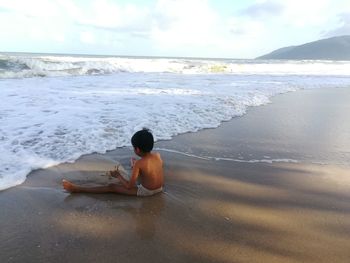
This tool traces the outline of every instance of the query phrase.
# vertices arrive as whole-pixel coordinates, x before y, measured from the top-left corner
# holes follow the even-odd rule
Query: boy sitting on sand
[[[151,150],[153,149],[154,141],[152,133],[148,129],[143,129],[134,134],[131,139],[135,154],[142,158],[138,160],[132,159],[132,173],[129,181],[122,177],[118,169],[109,172],[110,175],[120,180],[120,184],[110,184],[106,186],[87,187],[76,185],[66,180],[62,180],[63,188],[72,193],[84,192],[85,193],[114,193],[138,196],[149,196],[163,191],[163,170],[162,165],[163,163],[159,153],[152,153]],[[141,180],[141,184],[136,185],[136,181],[139,176]]]

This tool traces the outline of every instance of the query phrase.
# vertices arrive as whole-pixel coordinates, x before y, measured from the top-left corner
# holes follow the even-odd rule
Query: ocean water
[[[314,61],[273,61],[210,59],[110,57],[106,56],[53,55],[35,54],[9,54],[1,53],[0,58],[0,191],[22,183],[30,171],[64,162],[72,162],[84,154],[95,152],[103,153],[117,147],[130,146],[130,138],[134,132],[144,127],[150,128],[153,132],[156,140],[170,139],[175,135],[219,126],[221,122],[235,117],[244,115],[248,107],[267,104],[272,96],[301,89],[308,89],[324,87],[350,87],[350,62]]]

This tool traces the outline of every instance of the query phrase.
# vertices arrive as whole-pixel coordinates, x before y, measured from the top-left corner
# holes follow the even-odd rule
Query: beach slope
[[[61,180],[65,178],[78,183],[108,183],[110,179],[100,174],[119,160],[127,170],[131,149],[126,148],[118,149],[104,155],[96,154],[84,156],[72,164],[62,164],[48,169],[33,171],[22,185],[0,192],[1,211],[0,216],[0,262],[195,262],[348,262],[350,254],[350,139],[349,109],[350,89],[331,89],[303,90],[274,97],[271,104],[250,109],[246,115],[222,124],[219,128],[176,136],[173,140],[158,142],[155,147],[162,154],[165,164],[166,193],[147,198],[137,198],[108,194],[68,194],[61,187]]]

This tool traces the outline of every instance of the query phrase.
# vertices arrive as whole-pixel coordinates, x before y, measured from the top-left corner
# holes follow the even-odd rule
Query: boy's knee
[[[115,192],[119,193],[122,192],[123,188],[123,186],[119,184],[115,183],[110,183],[108,186],[111,192]]]

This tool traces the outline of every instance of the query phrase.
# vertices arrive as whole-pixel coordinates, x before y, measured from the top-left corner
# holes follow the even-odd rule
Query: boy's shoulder
[[[150,159],[157,158],[161,159],[160,153],[158,152],[149,152],[147,155],[140,158],[139,161],[146,160]]]
[[[152,152],[152,154],[160,158],[161,158],[161,156],[159,152]]]
[[[155,152],[153,153],[155,156],[156,157],[161,160],[159,161],[163,161],[162,160],[161,156],[159,152]]]
[[[156,152],[150,152],[149,156],[143,157],[140,159],[139,160],[140,163],[145,162],[149,162],[149,161],[153,162],[158,161],[158,160],[162,162],[161,156],[160,153]]]

